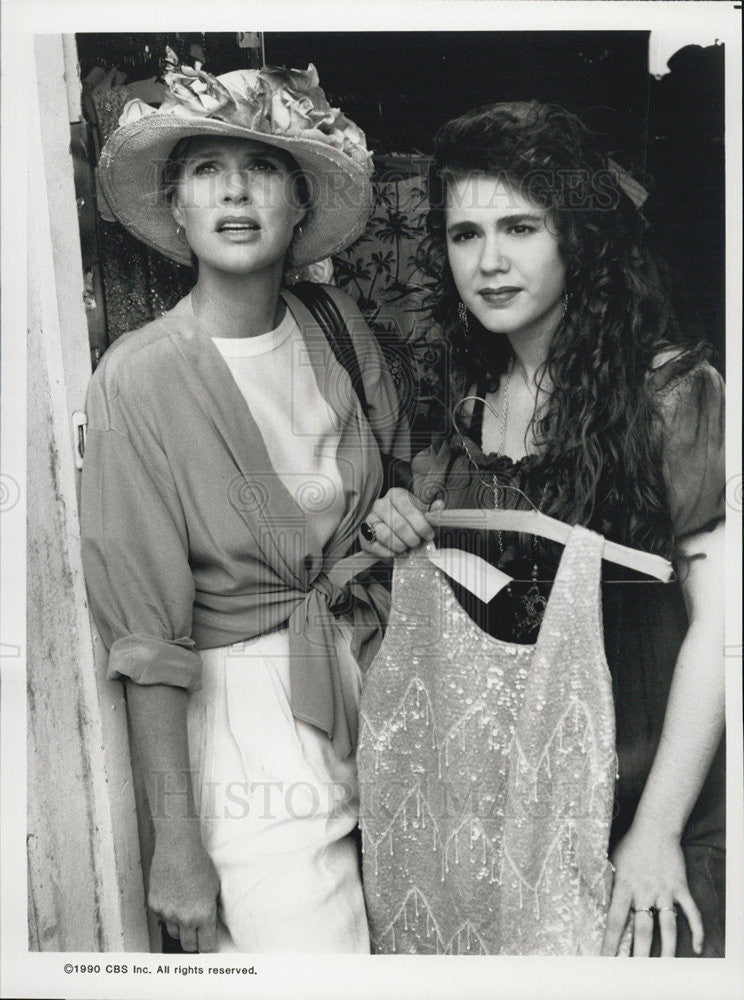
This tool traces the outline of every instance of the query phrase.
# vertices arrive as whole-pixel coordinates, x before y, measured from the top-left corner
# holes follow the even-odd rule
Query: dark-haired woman
[[[379,448],[405,459],[407,432],[376,344],[349,299],[328,289],[363,358],[368,420],[318,323],[299,298],[283,288],[285,272],[322,259],[354,240],[364,228],[370,202],[370,163],[362,132],[327,102],[312,66],[306,71],[237,71],[218,78],[187,68],[171,75],[168,96],[158,111],[133,101],[103,150],[98,174],[112,210],[129,231],[173,260],[198,266],[193,291],[161,318],[120,338],[103,357],[90,385],[81,521],[84,565],[91,606],[109,653],[109,677],[125,679],[134,748],[146,786],[155,832],[148,903],[186,951],[369,951],[355,838],[358,806],[354,752],[360,677],[356,654],[374,636],[384,613],[371,587],[356,582],[351,602],[341,566],[361,520],[383,483]]]
[[[433,313],[452,343],[458,406],[456,428],[414,460],[416,498],[398,489],[377,501],[363,531],[363,547],[379,556],[392,556],[434,536],[422,507],[436,499],[448,507],[532,506],[563,521],[584,526],[614,541],[674,559],[678,582],[664,585],[603,562],[602,602],[605,652],[612,676],[619,766],[610,847],[615,873],[603,947],[604,954],[617,954],[624,928],[630,924],[634,955],[722,955],[724,947],[724,811],[722,560],[723,502],[723,384],[701,345],[685,345],[641,248],[642,223],[598,140],[575,116],[558,107],[518,102],[481,108],[445,124],[436,140],[427,249],[428,267],[437,280]],[[487,605],[454,588],[479,627],[508,642],[535,643],[560,551],[532,536],[472,534],[469,544],[516,581]],[[386,678],[375,673],[364,690],[371,704]]]

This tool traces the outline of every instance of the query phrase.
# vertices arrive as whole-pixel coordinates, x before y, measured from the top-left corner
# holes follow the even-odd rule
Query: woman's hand
[[[679,569],[690,625],[677,658],[659,745],[631,827],[612,855],[616,873],[602,953],[615,955],[629,910],[633,908],[633,955],[648,955],[652,934],[655,907],[661,931],[662,956],[674,955],[677,934],[674,904],[679,904],[689,923],[694,951],[700,954],[703,944],[703,927],[699,911],[690,893],[680,838],[720,741],[724,718],[723,622],[724,530],[722,522],[713,529],[678,541],[680,549],[689,561]]]
[[[182,820],[172,833],[158,832],[150,872],[148,902],[151,909],[165,924],[170,936],[179,941],[185,952],[215,952],[217,943],[217,897],[220,885],[218,876],[211,859],[205,849],[198,830],[198,820]]]
[[[701,916],[688,888],[685,861],[678,837],[649,829],[639,828],[634,824],[615,849],[612,859],[615,869],[614,883],[601,954],[613,956],[617,954],[629,913],[631,914],[632,952],[634,957],[649,957],[655,916],[659,922],[661,941],[661,957],[674,957],[677,935],[675,903],[679,905],[687,918],[692,934],[693,949],[699,954],[703,945],[703,928]]]
[[[127,702],[135,750],[145,785],[155,830],[155,846],[150,872],[148,902],[150,907],[165,923],[170,935],[179,940],[185,951],[214,952],[216,945],[217,896],[220,888],[218,875],[202,841],[192,785],[187,736],[187,691],[165,684],[143,685],[127,680]]]
[[[402,488],[394,487],[375,501],[360,529],[360,543],[363,550],[382,558],[392,558],[408,549],[417,547],[423,541],[430,541],[434,536],[434,530],[424,512],[425,505],[412,494]],[[432,509],[443,505],[441,501],[435,502]],[[369,537],[370,529],[374,537]]]

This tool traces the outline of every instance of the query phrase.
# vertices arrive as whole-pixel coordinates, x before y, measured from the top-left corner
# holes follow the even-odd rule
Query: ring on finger
[[[659,913],[666,911],[671,912],[676,916],[676,906],[661,906],[656,908]]]
[[[376,527],[379,522],[371,522],[364,520],[360,526],[360,531],[363,538],[367,541],[371,543],[377,542],[378,540],[376,532]]]
[[[634,914],[643,913],[653,914],[656,908],[652,906],[653,907],[645,907],[633,908],[631,912]]]

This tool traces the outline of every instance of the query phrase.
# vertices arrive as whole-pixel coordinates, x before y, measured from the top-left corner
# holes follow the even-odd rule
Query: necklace
[[[521,613],[515,618],[514,629],[515,638],[527,638],[537,631],[542,621],[547,604],[547,598],[542,592],[537,582],[539,566],[537,561],[538,549],[537,535],[532,535],[532,554],[531,585],[521,599]],[[540,501],[538,507],[538,512],[541,512],[545,501],[547,490],[547,482],[543,487]]]
[[[504,389],[501,413],[498,454],[503,457],[511,381],[514,362],[514,354],[509,360],[505,376]],[[492,479],[494,509],[499,509],[501,501],[501,491],[496,474],[493,474]],[[500,555],[504,554],[503,532],[499,529],[497,533]]]
[[[528,637],[539,628],[547,605],[547,599],[538,586],[537,535],[532,535],[532,554],[531,585],[520,600],[521,612],[515,619],[515,638]],[[514,361],[512,354],[506,371],[501,413],[498,454],[503,457],[507,422],[509,398]],[[493,473],[492,480],[494,510],[499,510],[502,500],[502,489],[499,485],[497,476]],[[541,513],[546,498],[547,482],[543,487],[539,504],[537,510]],[[503,532],[499,529],[497,533],[500,555],[504,554]],[[506,591],[511,594],[511,586]]]

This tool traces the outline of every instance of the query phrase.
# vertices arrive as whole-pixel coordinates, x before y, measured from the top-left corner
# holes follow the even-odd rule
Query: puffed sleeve
[[[653,374],[656,385],[656,406],[661,437],[662,468],[671,520],[675,536],[680,538],[710,526],[724,516],[725,482],[724,426],[725,412],[725,386],[720,374],[704,360],[682,374],[666,373],[661,369]]]
[[[352,340],[358,359],[368,405],[368,421],[382,453],[405,463],[410,462],[410,433],[406,413],[378,342],[356,305],[350,297],[333,286],[324,286],[335,302],[343,317]]]
[[[191,689],[199,686],[201,662],[190,634],[195,585],[188,561],[187,533],[178,496],[161,469],[156,469],[139,454],[126,434],[112,427],[106,417],[107,405],[102,405],[96,384],[88,399],[89,430],[87,435],[81,494],[81,539],[84,572],[92,613],[109,653],[108,677],[128,677],[140,684],[166,684]]]

